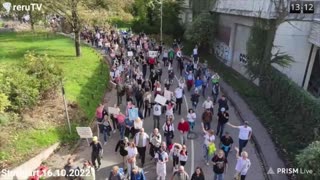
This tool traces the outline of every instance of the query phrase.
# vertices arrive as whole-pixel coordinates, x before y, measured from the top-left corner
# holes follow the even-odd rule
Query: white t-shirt
[[[206,109],[214,108],[213,107],[213,102],[211,100],[209,101],[206,100],[206,102],[205,100],[202,106]]]
[[[240,129],[239,134],[239,139],[246,140],[248,140],[249,134],[251,132],[252,132],[251,126],[250,128],[248,125],[246,129],[245,126],[239,126],[239,131]]]
[[[195,48],[193,50],[193,55],[197,55],[198,54],[198,50],[199,49]]]
[[[208,134],[204,135],[204,143],[207,147],[209,144],[209,143],[213,143],[215,140],[215,136],[213,135],[209,136],[211,135]]]
[[[182,161],[187,161],[188,159],[188,158],[187,151],[185,155],[182,155],[180,151],[179,160]]]
[[[237,163],[235,169],[238,173],[239,171],[241,175],[246,175],[251,165],[251,161],[248,159],[245,160],[241,157],[237,159]]]
[[[180,88],[176,88],[175,93],[175,97],[178,98],[182,98],[183,94],[183,90]]]
[[[153,115],[158,116],[162,115],[161,114],[161,106],[157,104],[155,106],[154,104],[153,111]]]
[[[190,122],[194,122],[196,118],[196,113],[188,113],[187,118],[188,121]]]
[[[127,149],[128,153],[128,158],[131,158],[138,154],[137,148],[128,147]]]

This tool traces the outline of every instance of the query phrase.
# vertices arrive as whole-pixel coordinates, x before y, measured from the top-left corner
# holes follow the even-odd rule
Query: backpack
[[[208,146],[208,153],[209,155],[213,155],[216,150],[216,147],[214,143],[210,143]]]

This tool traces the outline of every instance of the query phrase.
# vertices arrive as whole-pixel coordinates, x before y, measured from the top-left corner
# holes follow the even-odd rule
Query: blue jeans
[[[245,140],[239,139],[239,156],[240,156],[243,149],[247,144],[248,142],[248,140]]]
[[[223,173],[221,174],[214,173],[214,180],[224,180],[224,174]]]
[[[120,137],[122,139],[124,139],[125,132],[125,128],[126,129],[124,125],[119,125]]]
[[[188,122],[190,127],[190,130],[193,130],[195,125],[195,122]]]
[[[108,138],[109,135],[110,137],[110,131],[106,128],[104,128],[103,132],[104,142],[107,142]]]
[[[209,152],[208,145],[207,147],[204,143],[203,147],[204,153],[204,157],[207,163],[208,162],[209,162],[210,157],[209,156]]]

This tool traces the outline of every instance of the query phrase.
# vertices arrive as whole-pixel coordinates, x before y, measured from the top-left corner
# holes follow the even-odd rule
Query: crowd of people
[[[96,110],[96,116],[99,131],[102,135],[103,143],[95,136],[90,144],[92,149],[91,160],[84,163],[84,167],[89,168],[92,175],[84,178],[95,180],[95,173],[92,169],[98,170],[101,165],[101,157],[103,153],[103,146],[107,145],[111,134],[119,133],[118,142],[115,149],[123,159],[123,167],[114,166],[108,178],[112,180],[128,179],[133,180],[146,180],[144,170],[147,154],[155,162],[157,179],[162,180],[203,180],[212,176],[206,177],[201,168],[197,167],[191,176],[184,170],[189,158],[187,144],[189,133],[195,133],[196,122],[201,121],[201,127],[203,135],[203,155],[206,165],[213,165],[214,180],[223,180],[228,168],[228,153],[235,148],[237,161],[234,178],[244,180],[251,165],[248,154],[244,149],[252,134],[252,130],[247,121],[239,127],[229,123],[229,108],[227,98],[221,93],[219,83],[220,78],[217,73],[211,74],[206,64],[199,63],[198,46],[194,47],[191,58],[186,58],[182,53],[181,42],[175,40],[171,47],[165,47],[163,43],[158,43],[143,33],[135,34],[128,32],[120,32],[115,30],[104,31],[97,28],[93,31],[86,30],[82,32],[82,38],[93,46],[102,49],[110,58],[112,82],[115,86],[117,99],[117,104],[100,105]],[[233,147],[234,141],[230,134],[224,131],[225,125],[239,129],[239,147]],[[187,114],[182,114],[182,105],[185,91],[191,92],[191,108],[187,110]],[[144,121],[148,118],[153,120],[153,129],[145,130]],[[171,172],[167,172],[167,164],[172,160],[173,168]],[[215,113],[218,123],[215,131],[212,125],[214,118]],[[179,72],[178,85],[175,85],[175,72]],[[165,98],[165,102],[156,101],[158,95]],[[175,143],[174,138],[177,133],[181,141]],[[214,112],[214,105],[218,105],[218,111]],[[173,121],[179,121],[176,128]],[[177,114],[183,116],[177,120]],[[201,96],[206,100],[200,102]],[[114,107],[111,113],[109,107]],[[210,95],[206,98],[207,90]],[[166,68],[168,74],[163,73]],[[200,108],[201,114],[197,114]],[[145,132],[152,132],[151,135]]]

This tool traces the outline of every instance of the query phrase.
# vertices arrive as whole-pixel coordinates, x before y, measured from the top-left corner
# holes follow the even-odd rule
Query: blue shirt
[[[131,176],[131,180],[146,180],[143,170],[142,169],[140,170],[139,171],[137,174],[134,174],[132,171]]]
[[[202,86],[203,82],[201,79],[197,79],[195,82],[195,87],[199,87]]]

